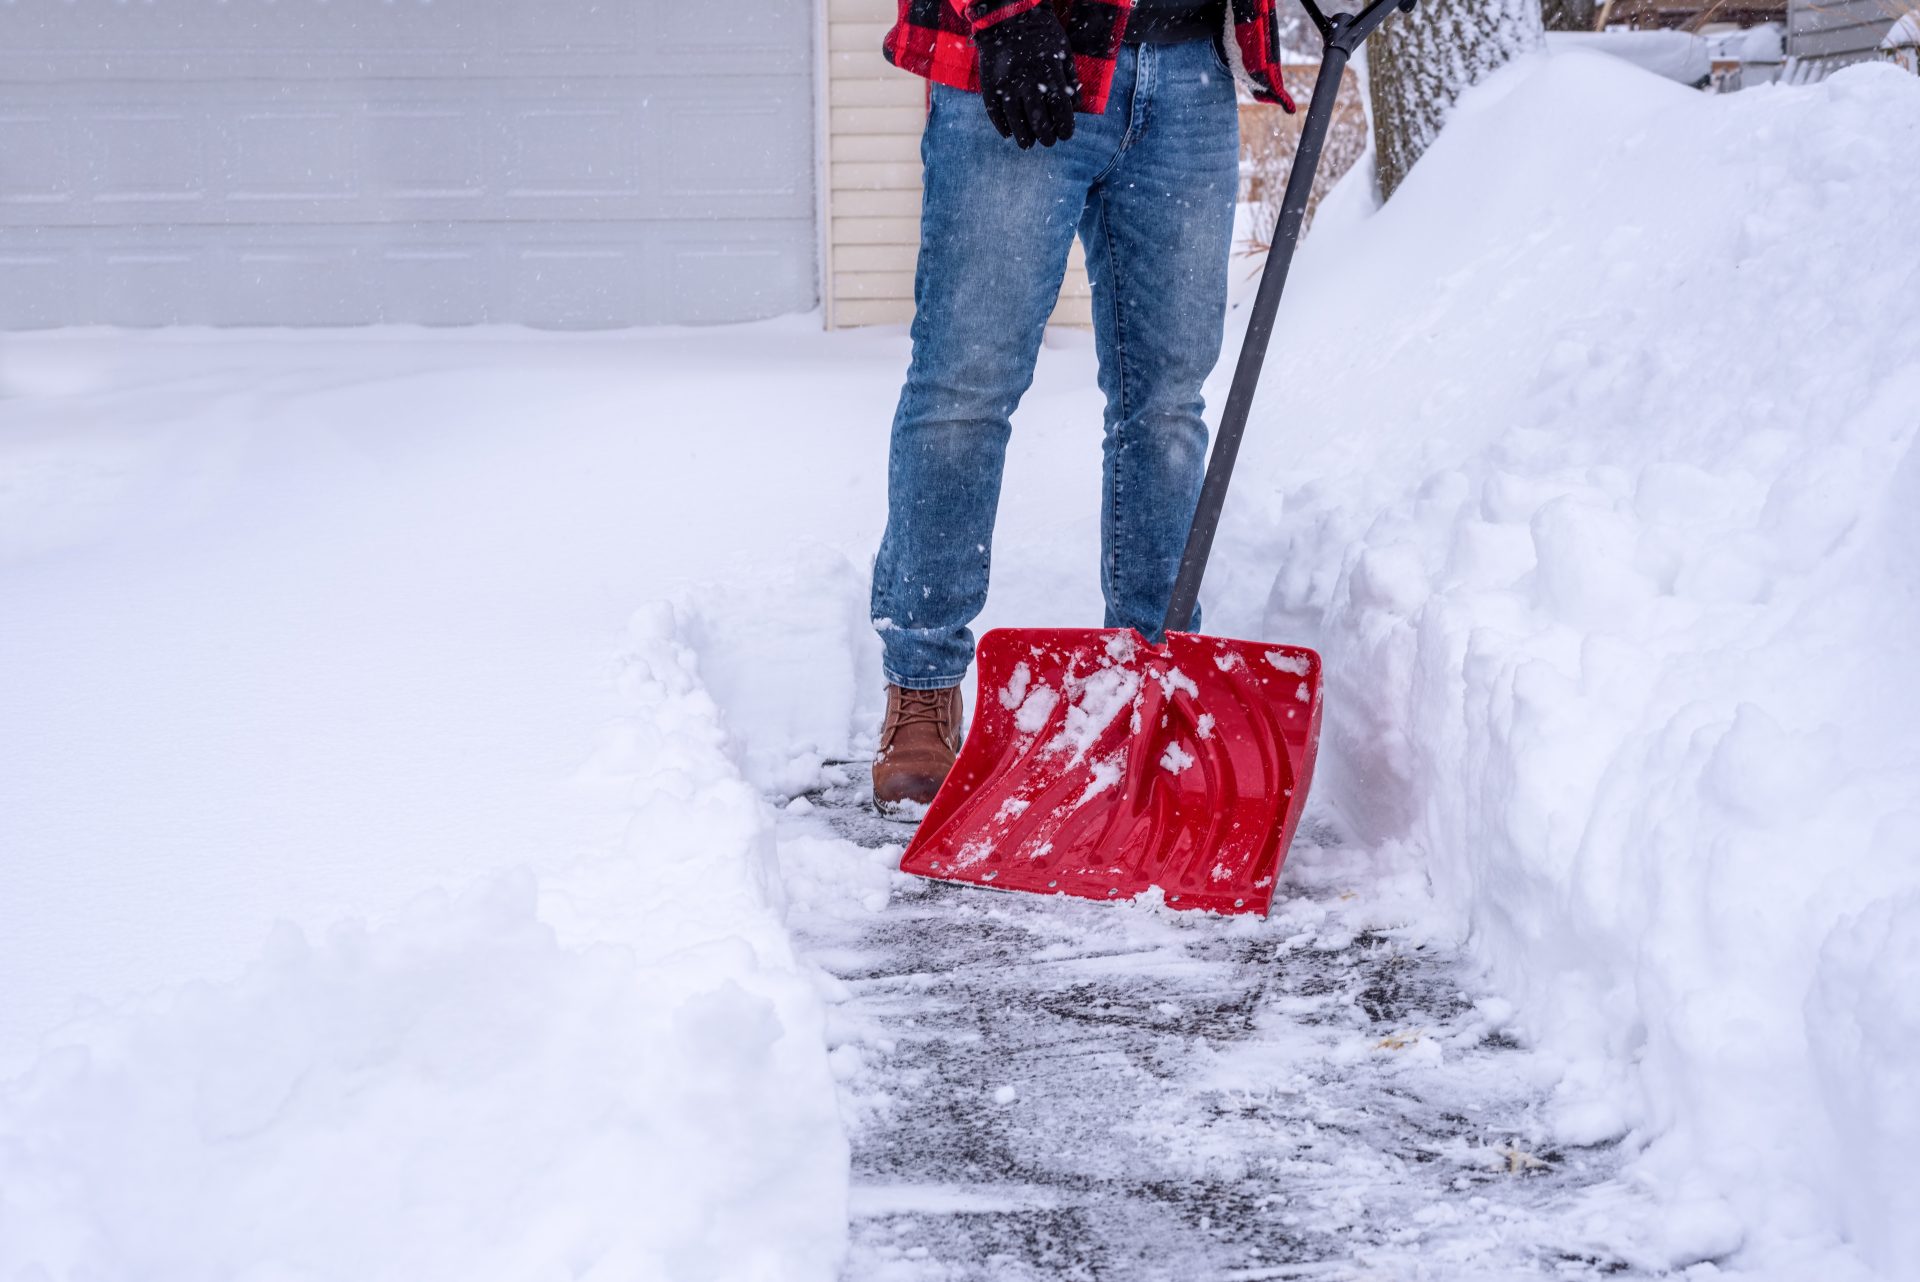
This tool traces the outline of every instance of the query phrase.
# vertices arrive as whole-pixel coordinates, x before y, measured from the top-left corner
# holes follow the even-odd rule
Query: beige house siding
[[[919,145],[925,114],[926,82],[889,66],[880,52],[883,38],[895,15],[895,0],[826,0],[825,224],[823,297],[828,328],[909,322],[912,316],[912,293],[921,196]],[[1054,323],[1085,326],[1091,324],[1091,297],[1080,249],[1076,244]]]

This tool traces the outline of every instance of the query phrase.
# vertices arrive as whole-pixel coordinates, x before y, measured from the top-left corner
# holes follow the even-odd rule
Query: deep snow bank
[[[624,1277],[819,1277],[843,1237],[846,1170],[815,1000],[790,967],[767,879],[761,788],[792,788],[878,723],[878,645],[865,618],[863,566],[880,533],[887,426],[908,346],[898,332],[825,333],[801,318],[726,329],[560,336],[498,331],[60,333],[9,338],[0,348],[0,1126],[0,1278],[39,1263],[53,1276],[190,1277],[542,1276],[527,1262]],[[1024,407],[1008,482],[993,620],[1071,623],[1097,619],[1098,404],[1087,341],[1054,337]],[[888,871],[823,842],[782,851],[797,897],[814,906],[885,902]],[[609,652],[637,601],[687,603],[642,614],[619,675],[623,704],[580,788],[569,785],[609,715]],[[81,1028],[56,1028],[81,1000],[95,1012]],[[261,956],[276,918],[297,926]]]
[[[1920,1090],[1920,680],[1920,459],[1912,442],[1920,411],[1920,82],[1885,67],[1856,68],[1817,87],[1702,97],[1610,59],[1578,53],[1523,63],[1471,98],[1389,208],[1341,227],[1329,220],[1305,250],[1215,584],[1219,627],[1319,642],[1331,663],[1324,795],[1367,837],[1403,841],[1539,1038],[1568,1058],[1560,1124],[1569,1141],[1646,1144],[1636,1168],[1675,1208],[1667,1233],[1648,1253],[1674,1263],[1728,1255],[1780,1277],[1835,1276],[1846,1256],[1821,1254],[1841,1234],[1886,1276],[1900,1276],[1920,1250]]]
[[[631,820],[625,845],[542,880],[520,873],[462,897],[427,896],[391,923],[342,926],[316,941],[287,926],[241,981],[184,988],[134,1015],[117,1008],[57,1034],[26,1076],[0,1086],[0,1277],[315,1279],[828,1279],[836,1273],[846,1218],[846,1155],[827,1066],[820,1001],[794,961],[778,912],[767,810],[736,769],[680,620],[664,606],[637,615],[619,683],[625,707],[592,760],[589,784],[624,797]]]

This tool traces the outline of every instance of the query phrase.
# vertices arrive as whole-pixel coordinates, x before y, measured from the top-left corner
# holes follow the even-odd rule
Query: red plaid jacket
[[[978,92],[977,54],[971,33],[1046,3],[1054,2],[1067,28],[1082,88],[1078,110],[1093,114],[1104,113],[1114,67],[1133,0],[898,0],[898,21],[885,37],[884,54],[893,65],[951,87]],[[1277,0],[1230,0],[1238,57],[1258,99],[1294,110],[1294,103],[1284,88],[1274,12]]]

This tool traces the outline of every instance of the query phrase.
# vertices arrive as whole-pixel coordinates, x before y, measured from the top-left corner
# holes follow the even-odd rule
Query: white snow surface
[[[1,899],[0,1278],[832,1279],[844,1250],[848,1167],[813,971],[796,963],[785,927],[764,780],[791,767],[730,739],[710,688],[765,708],[757,741],[808,750],[807,703],[760,700],[763,682],[826,699],[843,739],[856,677],[843,557],[789,544],[746,599],[706,590],[697,608],[668,601],[684,581],[748,582],[726,568],[778,532],[762,517],[750,538],[716,539],[745,510],[780,511],[800,529],[832,525],[836,488],[787,493],[814,446],[746,448],[773,433],[788,371],[826,403],[895,362],[861,362],[821,366],[819,338],[795,322],[714,336],[68,334],[11,339],[0,350],[0,705],[0,836],[9,887]],[[767,635],[759,611],[785,619],[800,654],[760,651],[738,666],[715,634]],[[728,391],[729,343],[746,349],[770,383]],[[775,599],[785,581],[828,596],[824,615]],[[883,423],[844,442],[843,473],[885,438]],[[77,993],[93,994],[77,1022],[59,1022]]]
[[[727,759],[714,704],[699,685],[670,609],[637,618],[621,684],[629,715],[609,728],[590,769],[632,807],[627,840],[543,883],[520,871],[458,896],[424,894],[382,924],[341,923],[314,940],[285,924],[237,980],[191,986],[66,1026],[32,1067],[0,1093],[0,1276],[204,1278],[831,1278],[841,1253],[845,1158],[814,988],[796,966],[770,895],[772,841],[764,806]]]
[[[878,710],[878,650],[864,622],[864,569],[881,521],[886,428],[906,351],[899,334],[820,335],[804,319],[715,331],[567,338],[521,334],[57,334],[0,341],[0,844],[9,883],[0,907],[0,1278],[832,1278],[846,1248],[847,1153],[824,1025],[835,988],[792,951],[784,915],[877,913],[890,895],[886,856],[777,832],[772,807],[868,739]],[[1472,96],[1385,211],[1350,184],[1325,205],[1297,268],[1207,590],[1209,630],[1322,649],[1328,720],[1315,806],[1352,836],[1356,890],[1466,942],[1556,1074],[1560,1143],[1622,1142],[1664,1222],[1634,1255],[1702,1277],[1902,1279],[1920,1251],[1920,1089],[1920,633],[1920,286],[1910,228],[1920,201],[1920,83],[1887,66],[1849,69],[1816,86],[1697,96],[1612,58],[1576,53],[1523,60]],[[1097,619],[1098,406],[1087,339],[1055,336],[1016,427],[986,626]]]
[[[1711,74],[1714,49],[1714,40],[1700,34],[1678,30],[1609,30],[1594,32],[1547,32],[1547,47],[1555,53],[1596,52],[1619,58],[1665,79],[1690,87],[1698,84]]]
[[[1318,226],[1275,341],[1288,398],[1259,412],[1226,532],[1209,626],[1319,645],[1327,656],[1329,720],[1318,794],[1372,842],[1404,842],[1429,873],[1436,901],[1541,1042],[1566,1056],[1559,1125],[1569,1143],[1624,1137],[1675,1214],[1672,1262],[1731,1257],[1772,1277],[1909,1276],[1920,1251],[1920,952],[1920,452],[1920,255],[1912,237],[1920,185],[1920,83],[1886,66],[1854,68],[1811,90],[1694,95],[1609,58],[1575,53],[1517,67],[1472,96],[1387,209]],[[1353,365],[1357,378],[1287,377]]]

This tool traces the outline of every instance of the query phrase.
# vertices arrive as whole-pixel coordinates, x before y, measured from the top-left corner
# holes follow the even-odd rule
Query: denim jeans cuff
[[[905,678],[883,667],[883,674],[888,683],[903,689],[922,691],[947,689],[960,685],[964,679],[964,673],[954,677],[927,677]]]

